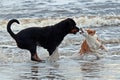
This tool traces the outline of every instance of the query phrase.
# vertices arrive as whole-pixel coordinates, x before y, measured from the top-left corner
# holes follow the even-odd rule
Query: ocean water
[[[58,17],[56,18],[65,17],[77,17],[89,15],[101,15],[99,16],[108,15],[120,15],[119,10],[120,12],[120,7],[119,9],[120,4],[120,0],[43,0],[45,1],[41,0],[19,0],[21,1],[15,0],[1,0],[0,3],[0,19],[4,19],[19,18],[49,18],[47,17],[53,18]]]
[[[120,26],[120,0],[43,0],[0,0],[0,78],[3,80],[120,80]],[[58,50],[61,56],[60,55],[60,60],[53,64],[46,62],[47,63],[42,63],[32,62],[30,59],[30,55],[28,51],[20,49],[17,47],[15,42],[6,31],[6,26],[9,20],[15,18],[19,20],[21,24],[13,24],[12,26],[12,30],[16,33],[25,28],[31,27],[33,26],[38,27],[42,27],[55,24],[67,18],[73,18],[79,28],[90,28],[96,30],[97,34],[101,40],[104,45],[108,48],[108,52],[104,52],[101,49],[100,54],[104,56],[98,60],[96,60],[94,56],[89,56],[85,58],[87,59],[81,60],[79,58],[79,56],[74,56],[74,57],[71,55],[78,55],[82,41],[83,41],[84,37],[78,33],[75,35],[70,34],[66,36],[60,45]],[[39,46],[37,50],[40,58],[46,60],[48,56],[48,52],[44,49],[40,47]]]

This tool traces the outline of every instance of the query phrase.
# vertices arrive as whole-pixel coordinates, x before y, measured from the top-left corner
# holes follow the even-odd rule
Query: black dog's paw
[[[45,63],[47,61],[43,60],[39,59],[40,60],[32,58],[30,59],[33,61],[40,62],[41,63]]]

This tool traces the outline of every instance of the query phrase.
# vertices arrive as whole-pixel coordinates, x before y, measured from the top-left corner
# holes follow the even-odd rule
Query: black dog
[[[37,55],[36,49],[37,45],[38,45],[46,49],[47,49],[47,50],[49,53],[49,55],[53,55],[52,54],[59,45],[66,35],[70,33],[75,34],[79,31],[79,28],[75,26],[77,25],[76,24],[74,20],[69,18],[67,19],[66,19],[52,26],[48,26],[40,28],[41,27],[33,27],[25,29],[16,34],[13,33],[10,27],[11,27],[12,23],[16,22],[17,23],[19,24],[19,21],[15,19],[10,20],[7,25],[7,30],[11,36],[15,39],[16,42],[18,47],[22,49],[26,49],[30,51],[31,55],[31,60],[40,62],[42,61]]]

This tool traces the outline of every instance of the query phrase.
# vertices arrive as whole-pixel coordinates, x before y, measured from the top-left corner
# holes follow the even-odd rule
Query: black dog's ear
[[[67,18],[66,20],[70,22],[74,22],[75,21],[71,18]]]
[[[66,21],[68,21],[68,24],[72,26],[75,26],[76,25],[75,21],[71,18],[67,18]]]
[[[67,20],[74,20],[71,18],[67,18]]]

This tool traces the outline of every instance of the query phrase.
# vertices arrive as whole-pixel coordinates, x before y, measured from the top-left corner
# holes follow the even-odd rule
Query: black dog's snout
[[[71,31],[71,33],[75,34],[80,31],[79,30],[79,29],[76,25]]]
[[[76,26],[77,31],[81,30]]]

